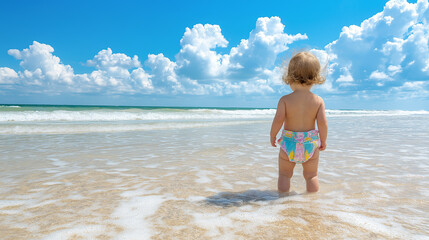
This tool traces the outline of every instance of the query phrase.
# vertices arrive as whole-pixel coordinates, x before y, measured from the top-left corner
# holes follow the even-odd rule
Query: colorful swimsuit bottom
[[[283,149],[288,156],[291,162],[301,163],[305,162],[312,157],[315,151],[319,145],[319,134],[318,130],[311,130],[307,132],[295,132],[287,130],[282,130],[281,138],[277,140],[280,145],[281,149]]]

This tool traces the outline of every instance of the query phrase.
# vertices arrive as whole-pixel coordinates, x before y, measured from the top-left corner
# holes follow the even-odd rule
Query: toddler
[[[270,135],[272,147],[276,147],[276,136],[284,123],[284,128],[282,132],[281,137],[278,141],[280,145],[279,160],[279,169],[278,188],[279,192],[289,192],[290,186],[290,181],[296,163],[301,163],[303,167],[303,175],[306,181],[306,187],[308,192],[317,192],[319,188],[317,173],[318,169],[319,151],[325,150],[326,144],[328,127],[325,112],[324,100],[310,91],[311,87],[315,84],[322,84],[326,79],[320,75],[321,69],[320,64],[317,58],[309,52],[300,52],[292,57],[288,66],[287,73],[285,72],[282,78],[285,83],[289,85],[293,92],[280,98],[272,125]],[[315,130],[315,122],[317,121],[318,130]]]

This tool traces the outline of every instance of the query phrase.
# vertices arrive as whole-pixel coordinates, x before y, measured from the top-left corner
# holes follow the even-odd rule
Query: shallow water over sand
[[[265,119],[219,124],[207,124],[168,129],[68,134],[6,134],[0,135],[0,233],[2,239],[233,239],[364,239],[372,238],[391,239],[427,239],[429,235],[429,163],[428,146],[429,140],[428,115],[365,116],[328,116],[329,127],[328,148],[321,155],[319,169],[320,191],[315,194],[306,194],[301,165],[297,165],[292,182],[292,192],[287,196],[279,196],[276,191],[278,149],[270,147],[268,137],[271,120]]]

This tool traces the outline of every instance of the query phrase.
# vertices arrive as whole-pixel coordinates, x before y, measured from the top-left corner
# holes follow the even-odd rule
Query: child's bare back
[[[293,92],[282,97],[279,101],[270,134],[272,146],[276,147],[276,136],[283,125],[284,127],[279,142],[281,149],[279,153],[279,169],[278,190],[281,192],[288,192],[290,188],[290,181],[296,163],[302,163],[303,167],[303,174],[307,184],[307,191],[311,192],[315,192],[319,189],[317,173],[319,155],[319,151],[323,151],[326,147],[327,129],[327,124],[323,99],[309,91],[314,84],[320,84],[324,82],[324,78],[320,77],[320,64],[315,56],[307,52],[301,52],[293,57],[290,62],[287,74],[283,79],[291,88]],[[317,121],[318,130],[314,129]]]
[[[318,113],[321,108],[323,101],[320,97],[312,93],[307,89],[300,86],[296,86],[295,91],[288,95],[283,96],[280,100],[285,110],[285,114],[284,129],[289,130],[296,132],[304,132],[315,129],[315,121]]]

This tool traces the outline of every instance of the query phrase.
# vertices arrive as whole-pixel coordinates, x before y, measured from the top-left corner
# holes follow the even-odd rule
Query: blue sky
[[[48,1],[1,1],[0,9],[0,103],[142,105],[256,107],[275,107],[279,97],[290,92],[289,88],[281,83],[281,63],[291,55],[293,51],[305,48],[312,51],[324,63],[329,59],[326,84],[315,88],[315,92],[325,99],[327,107],[333,109],[429,109],[429,52],[428,48],[429,28],[429,18],[428,1],[365,1],[349,0],[345,1],[271,1],[267,4],[259,1],[151,1],[126,1],[119,4],[115,1],[74,1],[70,2]]]

